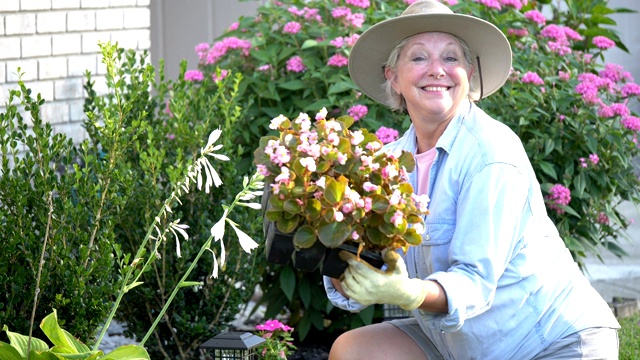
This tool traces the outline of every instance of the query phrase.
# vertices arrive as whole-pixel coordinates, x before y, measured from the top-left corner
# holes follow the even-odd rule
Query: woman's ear
[[[386,68],[385,66],[384,73],[385,77],[390,84],[393,89],[397,92],[396,85],[396,73],[394,70],[387,66]]]

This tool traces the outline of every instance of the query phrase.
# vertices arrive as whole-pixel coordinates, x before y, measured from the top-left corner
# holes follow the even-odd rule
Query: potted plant
[[[314,248],[320,246],[325,250],[352,247],[359,257],[364,251],[377,253],[386,249],[394,250],[400,248],[406,251],[409,246],[421,244],[421,234],[424,230],[423,216],[428,214],[428,196],[417,196],[408,180],[408,174],[415,168],[415,159],[410,152],[389,153],[381,151],[382,143],[375,134],[369,133],[366,129],[350,130],[355,120],[350,116],[327,119],[327,111],[324,107],[315,117],[315,122],[304,112],[293,120],[281,115],[271,120],[270,128],[278,131],[278,136],[269,135],[261,138],[259,147],[255,151],[255,164],[269,186],[264,196],[270,196],[264,214],[266,222],[273,222],[273,233],[277,235],[287,234],[295,250]],[[326,262],[322,272],[330,276],[340,276],[326,267]]]

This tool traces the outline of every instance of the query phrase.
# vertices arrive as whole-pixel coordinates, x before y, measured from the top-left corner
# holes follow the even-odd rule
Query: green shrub
[[[621,327],[619,331],[619,340],[620,348],[619,355],[620,360],[632,360],[640,358],[640,312],[630,317],[619,319]]]
[[[443,0],[457,12],[477,15],[497,25],[508,36],[514,51],[513,77],[499,92],[479,102],[479,106],[508,125],[521,136],[546,195],[550,213],[568,247],[580,265],[588,253],[598,255],[605,250],[621,256],[625,253],[620,240],[630,223],[615,207],[622,201],[640,202],[638,181],[631,161],[639,153],[635,141],[640,121],[624,104],[639,97],[638,87],[615,65],[604,68],[602,51],[592,40],[603,46],[602,35],[624,50],[609,15],[629,10],[608,8],[608,0],[567,1],[563,6],[557,6],[550,0],[527,1]],[[258,8],[256,16],[243,17],[212,44],[198,44],[195,48],[200,60],[197,72],[204,78],[209,78],[217,67],[243,73],[240,96],[247,115],[238,122],[246,131],[240,139],[245,148],[240,165],[248,168],[259,138],[267,133],[269,121],[280,114],[294,118],[300,111],[313,114],[326,106],[330,115],[350,113],[361,120],[355,124],[374,132],[382,126],[404,131],[410,123],[406,116],[392,112],[362,95],[349,78],[346,62],[353,40],[371,25],[400,14],[411,1],[353,0],[319,1],[290,0],[268,2]],[[271,317],[286,310],[291,313],[291,324],[302,339],[312,328],[329,330],[361,324],[371,319],[359,319],[346,313],[331,321],[334,310],[322,295],[321,279],[317,272],[312,274],[298,273],[290,266],[276,266],[269,264],[263,270],[264,301],[268,304],[267,315]],[[611,84],[612,93],[600,87],[591,99],[586,102],[588,79],[583,74],[591,74],[600,79],[617,74],[624,76]],[[533,10],[548,14],[544,24],[534,22]],[[564,39],[552,39],[554,27],[548,25],[558,25]],[[524,76],[528,71],[539,75],[544,85],[535,85],[535,74]],[[573,40],[567,37],[574,28],[581,38]],[[607,116],[612,104],[618,104],[613,116]],[[571,74],[567,81],[560,71]],[[604,69],[607,75],[597,76]]]
[[[5,113],[0,114],[0,152],[2,156],[2,167],[0,177],[0,236],[4,248],[0,255],[0,324],[7,326],[13,331],[29,335],[29,330],[55,308],[61,312],[58,322],[84,342],[93,342],[93,336],[106,317],[115,289],[113,246],[115,219],[133,188],[133,179],[114,165],[120,161],[125,143],[136,136],[137,130],[133,127],[121,132],[108,151],[100,152],[86,142],[76,148],[71,139],[60,133],[54,135],[51,125],[42,121],[39,111],[45,100],[38,94],[35,98],[20,80],[20,89],[10,91]],[[118,127],[110,117],[100,132],[108,138]],[[35,326],[33,335],[42,337],[41,330]]]
[[[231,160],[217,167],[224,186],[212,188],[210,192],[199,191],[185,193],[172,210],[171,219],[160,218],[163,227],[175,219],[189,226],[189,240],[180,242],[181,256],[177,255],[175,242],[162,242],[156,252],[152,241],[148,243],[145,259],[151,256],[158,257],[139,279],[145,283],[126,293],[116,317],[128,327],[125,334],[141,340],[201,249],[203,241],[209,237],[214,224],[223,214],[222,205],[229,205],[243,185],[240,180],[243,174],[237,169],[238,155],[245,150],[235,141],[244,130],[236,124],[242,109],[237,106],[237,87],[240,77],[231,76],[216,82],[210,78],[198,84],[182,79],[174,81],[165,79],[161,67],[157,83],[153,67],[147,63],[146,54],[138,55],[134,52],[119,49],[114,55],[118,65],[118,77],[109,86],[111,92],[103,97],[96,96],[90,77],[86,85],[88,95],[84,110],[91,114],[103,114],[108,107],[119,105],[123,108],[123,128],[140,128],[141,135],[131,143],[117,167],[136,179],[134,189],[116,221],[115,236],[123,254],[134,254],[177,182],[182,179],[208,136],[214,129],[222,128],[222,135],[220,141]],[[253,292],[258,276],[254,257],[243,252],[237,242],[228,234],[224,239],[226,250],[226,267],[215,280],[210,278],[214,266],[213,257],[204,255],[188,279],[203,284],[178,292],[161,321],[145,344],[151,358],[194,359],[200,345],[210,337],[223,330],[232,322],[240,306],[246,303]],[[234,212],[234,220],[252,237],[262,225],[255,215],[255,210],[241,208]],[[100,116],[95,115],[85,124],[95,147],[110,149],[111,139],[100,136]],[[138,118],[144,119],[144,123],[133,123]]]

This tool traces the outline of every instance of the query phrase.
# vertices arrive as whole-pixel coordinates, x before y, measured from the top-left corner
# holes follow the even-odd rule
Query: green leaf
[[[332,207],[341,201],[344,194],[347,185],[342,182],[337,181],[329,176],[325,184],[325,189],[323,197]]]
[[[309,48],[314,47],[318,45],[318,41],[310,39],[306,39],[308,40],[305,40],[301,47],[302,50]]]
[[[195,281],[184,281],[179,284],[180,289],[181,288],[183,287],[187,287],[198,286],[203,285],[203,282]]]
[[[329,88],[328,93],[328,94],[332,94],[341,93],[347,91],[352,90],[353,86],[350,83],[346,82],[340,82],[332,84]]]
[[[124,345],[115,349],[109,353],[97,359],[101,360],[150,360],[149,354],[147,352],[145,348],[138,345]]]
[[[279,84],[278,86],[285,89],[294,91],[297,90],[303,89],[307,86],[306,85],[303,81],[299,80],[295,80],[291,81]]]
[[[372,323],[375,311],[375,306],[368,306],[360,311],[358,314],[364,324],[370,324]]]
[[[126,286],[125,285],[124,292],[126,293],[132,289],[144,283],[145,282],[135,282]]]
[[[4,342],[0,341],[0,359],[7,360],[23,360],[27,357],[24,357],[14,348],[11,345]]]
[[[27,350],[28,346],[29,338],[28,336],[23,335],[9,331],[6,325],[3,326],[3,331],[5,331],[10,341],[11,346],[19,352],[21,356],[26,358]],[[30,349],[36,351],[41,352],[49,350],[49,347],[46,342],[32,336],[31,341],[31,345]]]
[[[324,246],[330,248],[334,248],[342,244],[347,238],[350,234],[352,230],[350,226],[344,222],[338,222],[334,221],[330,222],[322,221],[318,226],[318,237]]]
[[[294,246],[297,248],[309,248],[314,245],[317,239],[314,228],[311,226],[306,224],[297,229],[293,239]]]
[[[400,156],[398,160],[401,167],[405,167],[408,172],[412,172],[414,170],[415,166],[415,159],[412,153],[411,153],[407,151],[403,151]]]
[[[58,324],[56,310],[54,309],[53,313],[46,316],[41,323],[40,327],[47,336],[50,341],[55,345],[59,347],[71,349],[75,354],[90,352],[90,349],[84,344],[75,338],[68,332],[60,328]]]
[[[541,160],[537,162],[538,165],[544,173],[551,177],[555,180],[557,180],[557,174],[552,164],[548,162]]]
[[[302,281],[299,286],[298,289],[298,293],[302,301],[305,308],[309,308],[311,303],[311,291],[310,282],[306,281]]]
[[[372,210],[378,213],[385,213],[388,209],[390,205],[390,203],[388,199],[384,196],[380,194],[373,194],[370,196],[372,200]]]
[[[283,267],[279,277],[280,286],[285,295],[289,301],[292,301],[295,288],[296,284],[296,278],[295,274],[290,266],[285,266],[287,267]]]

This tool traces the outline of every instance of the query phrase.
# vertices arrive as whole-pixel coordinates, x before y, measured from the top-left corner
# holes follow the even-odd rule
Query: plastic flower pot
[[[312,247],[308,248],[302,249],[294,251],[293,256],[293,264],[295,268],[306,271],[310,272],[314,271],[320,267],[327,252],[327,248],[319,241],[316,241]]]
[[[265,248],[267,261],[282,265],[288,264],[291,260],[294,252],[293,237],[293,233],[286,234],[279,231],[276,227],[275,223],[271,222],[266,222],[266,233]]]
[[[339,279],[349,265],[339,257],[339,251],[345,250],[357,255],[357,247],[349,244],[343,244],[335,248],[329,249],[324,261],[322,270],[322,274],[332,278]],[[380,268],[385,264],[381,254],[379,252],[371,251],[364,251],[360,253],[360,258],[376,268]]]

